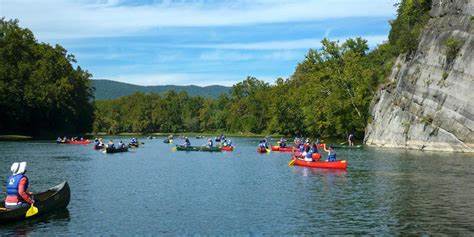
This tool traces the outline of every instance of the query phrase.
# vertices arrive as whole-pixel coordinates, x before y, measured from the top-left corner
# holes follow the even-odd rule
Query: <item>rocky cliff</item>
[[[431,18],[423,30],[417,51],[409,55],[400,55],[393,68],[387,85],[379,91],[373,102],[371,109],[372,122],[367,126],[365,140],[366,144],[375,146],[405,148],[427,150],[474,152],[474,16],[474,0],[434,0],[430,13]]]

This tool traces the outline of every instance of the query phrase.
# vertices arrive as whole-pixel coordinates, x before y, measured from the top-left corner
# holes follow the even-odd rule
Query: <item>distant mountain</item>
[[[110,80],[98,79],[92,80],[92,84],[95,89],[95,97],[97,100],[108,99],[114,99],[119,97],[126,96],[132,94],[136,92],[149,93],[163,93],[170,90],[173,90],[177,92],[185,91],[191,96],[201,96],[205,97],[216,98],[220,95],[224,93],[229,93],[231,87],[220,86],[216,85],[203,87],[191,85],[192,86],[178,86],[174,85],[152,86],[142,86],[119,82]]]

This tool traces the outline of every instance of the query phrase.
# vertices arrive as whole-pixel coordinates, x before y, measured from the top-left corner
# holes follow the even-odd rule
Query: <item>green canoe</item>
[[[221,148],[217,147],[212,147],[210,148],[206,146],[185,146],[177,145],[176,148],[179,151],[198,151],[215,152],[220,152],[221,150]]]

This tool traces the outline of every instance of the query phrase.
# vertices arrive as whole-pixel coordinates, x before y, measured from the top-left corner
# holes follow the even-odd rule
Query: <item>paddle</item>
[[[31,204],[31,205],[27,212],[26,213],[26,218],[33,216],[37,214],[38,214],[38,208],[33,205],[35,204]]]
[[[288,166],[293,166],[295,162],[295,159],[292,159],[288,164]]]

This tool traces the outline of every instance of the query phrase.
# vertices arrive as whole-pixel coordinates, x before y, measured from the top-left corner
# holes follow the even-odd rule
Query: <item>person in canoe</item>
[[[354,146],[354,136],[352,132],[350,135],[349,133],[348,140],[348,145],[350,146]]]
[[[223,148],[224,147],[228,146],[228,142],[225,138],[222,143]]]
[[[118,149],[122,149],[125,148],[125,144],[120,140],[119,144],[118,145]]]
[[[61,143],[62,143],[62,138],[60,137],[58,137],[56,141],[58,144]]]
[[[307,146],[303,149],[305,149],[303,153],[302,154],[304,161],[311,162],[313,161],[312,154],[313,154],[312,150],[310,146]]]
[[[318,149],[318,143],[314,142],[316,143],[313,143],[312,148],[311,148],[313,153],[318,153],[319,152]]]
[[[278,141],[279,145],[281,148],[285,148],[287,146],[286,142],[287,142],[285,138],[284,140],[283,136],[279,141],[279,143]]]
[[[213,146],[213,142],[211,138],[209,140],[208,138],[207,147],[212,148]]]
[[[109,140],[107,147],[108,148],[115,149],[115,146],[112,140]]]
[[[328,157],[327,161],[330,162],[335,162],[336,160],[336,152],[334,148],[334,146],[330,145],[328,150],[326,147],[326,145],[324,145],[324,151],[328,153]]]
[[[133,137],[132,139],[131,137],[130,144],[132,146],[136,146],[137,148],[139,144],[138,143],[137,139]]]
[[[183,146],[187,147],[191,146],[191,143],[188,137],[185,137],[185,141],[183,145]]]
[[[34,204],[34,200],[31,195],[31,193],[27,191],[29,183],[27,176],[25,175],[27,163],[23,162],[20,163],[14,162],[11,167],[12,175],[8,179],[6,185],[6,190],[7,196],[5,200],[5,208],[9,209],[13,209],[28,206]]]

